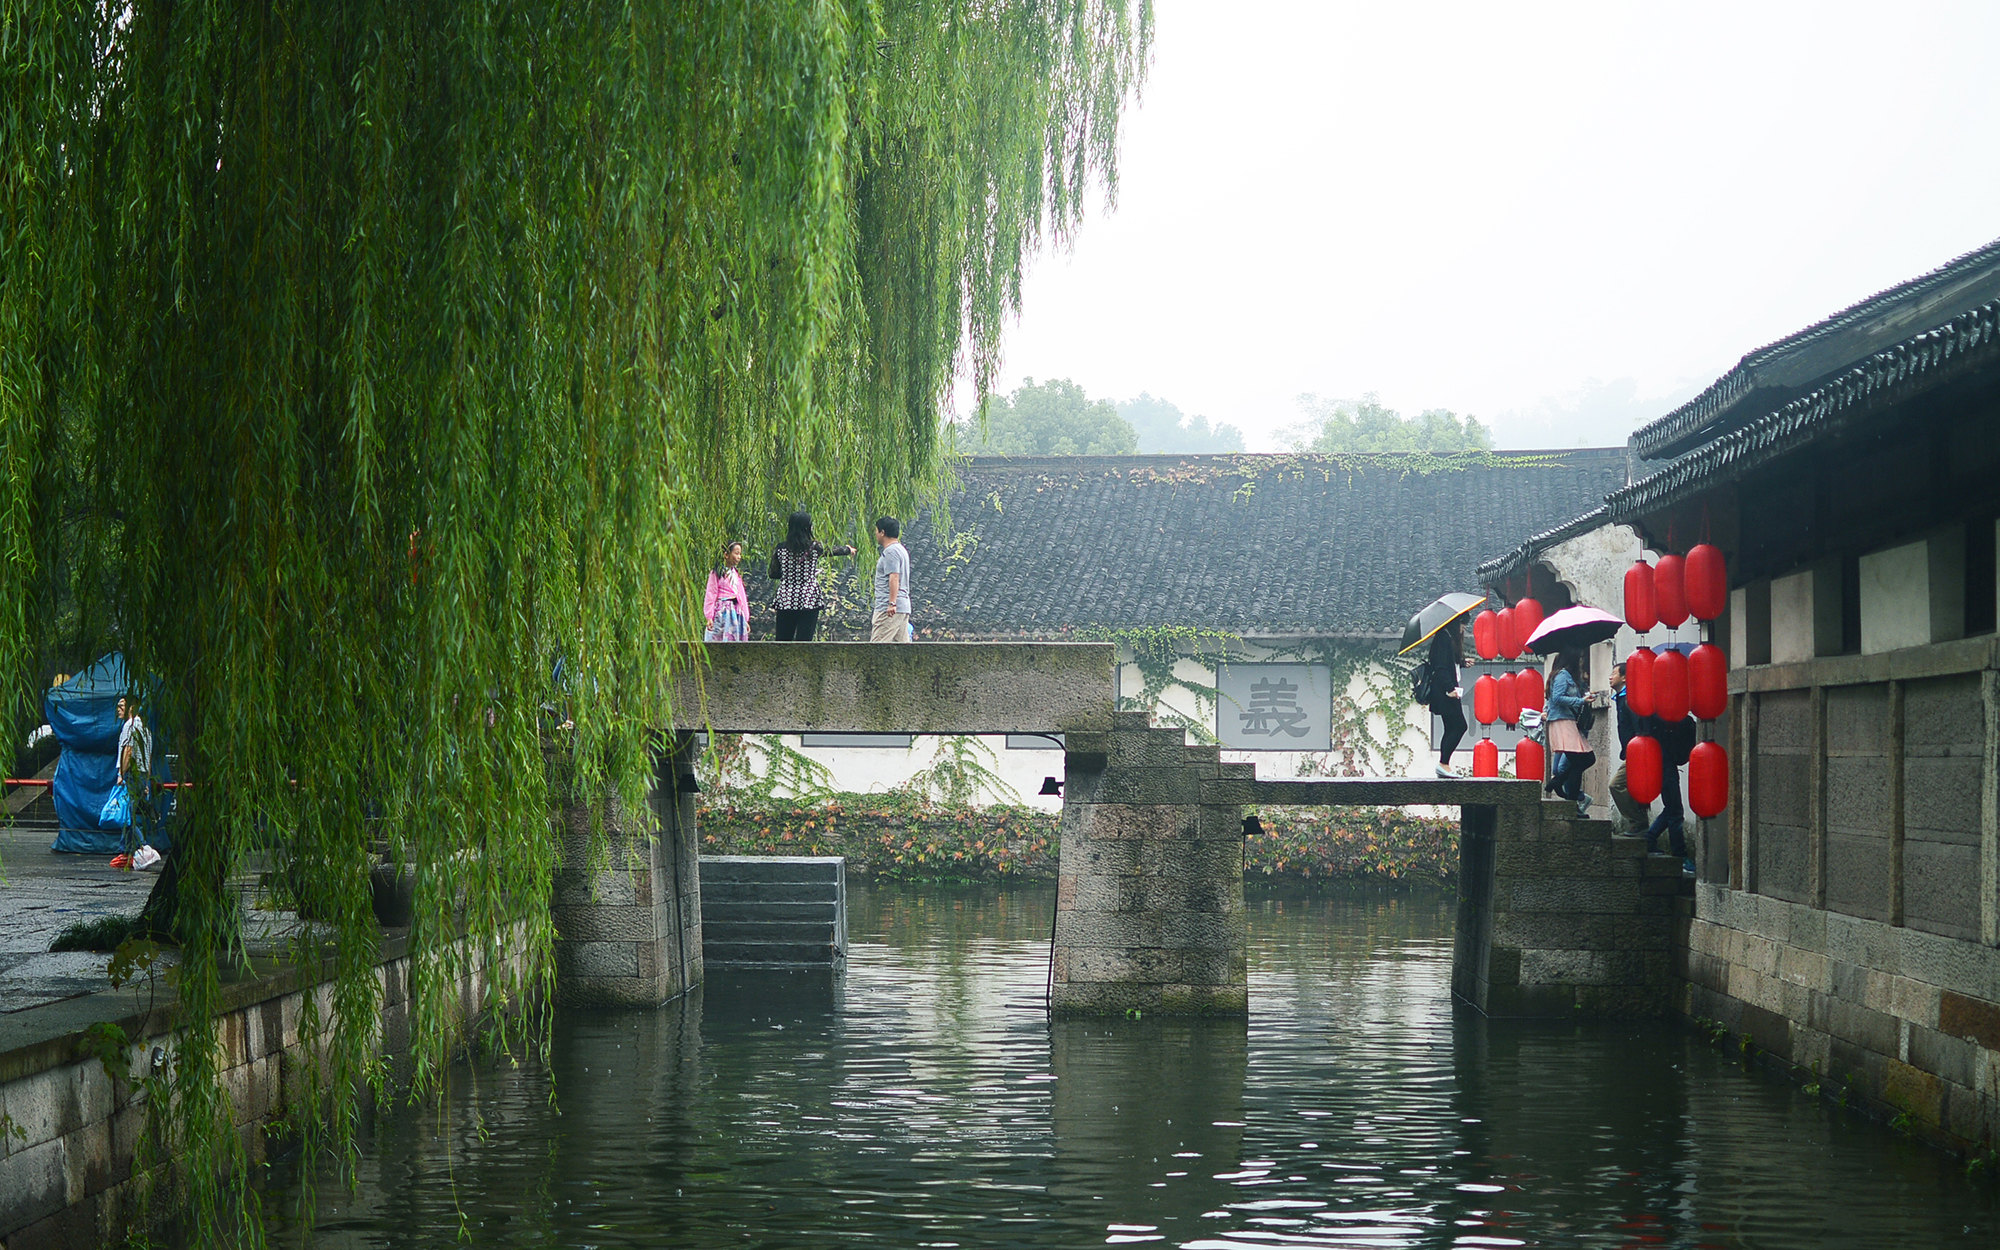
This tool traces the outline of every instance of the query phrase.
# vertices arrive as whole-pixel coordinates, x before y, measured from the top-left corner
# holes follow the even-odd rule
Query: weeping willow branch
[[[270,841],[333,934],[297,951],[337,967],[320,1085],[337,1104],[329,1145],[344,1154],[377,1010],[368,878],[372,845],[392,838],[416,871],[413,1014],[419,1093],[444,1071],[461,962],[522,935],[530,958],[494,999],[528,997],[550,977],[551,806],[607,790],[639,802],[653,726],[667,723],[675,645],[697,636],[700,576],[725,538],[800,503],[864,535],[866,518],[938,501],[940,401],[963,370],[985,388],[1027,256],[1075,228],[1093,187],[1111,190],[1117,121],[1142,72],[1150,19],[1144,0],[760,0],[759,4],[249,0],[0,0],[0,709],[18,725],[50,663],[122,647],[186,778],[175,831],[188,1041],[158,1114],[187,1161],[195,1240],[255,1223],[207,1023],[241,933],[230,879],[254,844]]]

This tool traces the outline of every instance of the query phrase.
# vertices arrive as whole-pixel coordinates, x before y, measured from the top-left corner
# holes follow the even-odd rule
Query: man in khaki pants
[[[900,524],[894,516],[883,516],[876,521],[875,535],[881,549],[874,571],[874,591],[871,642],[905,642],[909,640],[909,619],[911,608],[909,585],[910,560],[907,550],[899,541]]]

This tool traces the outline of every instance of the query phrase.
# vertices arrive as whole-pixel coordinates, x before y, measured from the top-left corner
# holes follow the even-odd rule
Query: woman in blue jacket
[[[1544,717],[1549,749],[1556,754],[1551,778],[1546,787],[1558,796],[1576,802],[1580,814],[1587,815],[1591,800],[1582,791],[1583,774],[1596,759],[1578,723],[1578,718],[1589,701],[1585,686],[1585,672],[1582,654],[1576,650],[1557,653],[1547,689]]]

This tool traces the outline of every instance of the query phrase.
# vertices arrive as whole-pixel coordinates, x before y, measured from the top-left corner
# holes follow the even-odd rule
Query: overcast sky
[[[1127,114],[1116,209],[1094,209],[1069,254],[1044,256],[1028,277],[1022,319],[1007,335],[1003,389],[1025,378],[1073,377],[1094,397],[1128,398],[1144,391],[1244,429],[1252,450],[1275,449],[1302,392],[1349,398],[1371,391],[1404,412],[1440,406],[1487,420],[1502,447],[1609,445],[1706,385],[1748,351],[2000,235],[2000,3],[1469,4],[1158,0],[1155,57],[1140,106]]]

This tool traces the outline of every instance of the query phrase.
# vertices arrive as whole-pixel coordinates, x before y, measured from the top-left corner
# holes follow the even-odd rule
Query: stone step
[[[737,882],[708,880],[708,869],[702,870],[702,907],[714,902],[838,902],[840,898],[840,882]]]
[[[700,860],[700,870],[704,884],[710,881],[761,882],[838,882],[842,877],[842,859],[833,857],[703,856]]]
[[[711,902],[830,903],[840,900],[840,883],[836,881],[775,881],[710,879],[707,861],[703,861],[701,888],[704,910]]]
[[[836,943],[838,936],[832,920],[800,921],[796,922],[770,921],[735,922],[713,919],[705,910],[702,921],[704,944],[716,943],[720,944],[769,942],[786,943]]]
[[[703,962],[710,966],[778,966],[823,965],[837,961],[841,955],[840,949],[828,941],[807,942],[703,941]]]
[[[767,922],[816,922],[830,924],[839,919],[840,907],[838,900],[831,898],[808,901],[775,901],[763,897],[736,899],[711,898],[705,890],[702,902],[702,911],[705,925],[720,922],[746,923]]]
[[[1113,714],[1113,729],[1124,731],[1151,728],[1151,716],[1149,712],[1141,711],[1120,711]]]

